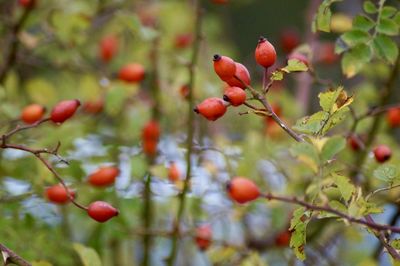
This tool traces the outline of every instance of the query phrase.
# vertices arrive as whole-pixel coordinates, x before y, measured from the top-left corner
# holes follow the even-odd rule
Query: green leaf
[[[346,146],[346,139],[340,136],[336,136],[336,137],[329,138],[324,145],[321,152],[321,158],[322,162],[325,162],[331,159],[338,153],[343,150]]]
[[[318,10],[313,22],[312,29],[314,32],[319,31],[330,32],[330,25],[332,13],[330,9],[330,6],[335,2],[339,2],[343,0],[324,0],[318,9]]]
[[[364,44],[361,44],[356,46],[351,50],[344,55],[342,59],[342,70],[345,75],[349,78],[353,77],[354,76],[361,71],[365,64],[369,62],[371,62],[370,61],[372,57],[372,53],[371,49],[368,45]]]
[[[382,8],[381,15],[384,18],[389,18],[393,16],[397,11],[398,10],[394,7],[390,6],[385,6]]]
[[[348,46],[353,47],[356,45],[368,42],[371,36],[370,36],[368,32],[360,30],[352,30],[345,33],[341,36],[342,39]]]
[[[388,183],[392,183],[397,179],[399,179],[399,172],[397,167],[393,165],[387,164],[383,165],[380,165],[379,167],[375,169],[373,173],[374,177],[379,179],[383,181]]]
[[[32,266],[52,266],[52,264],[50,262],[41,260],[42,261],[34,261],[32,262]]]
[[[253,252],[245,258],[240,264],[240,266],[267,266],[268,264],[261,258],[259,253],[255,252]]]
[[[346,107],[336,111],[331,115],[322,128],[322,135],[323,135],[331,129],[340,123],[344,121],[347,116],[347,111],[348,113],[349,109],[350,108]]]
[[[288,65],[282,70],[289,72],[287,73],[294,72],[303,72],[308,70],[308,66],[301,61],[296,59],[291,59],[288,61]]]
[[[302,142],[300,143],[295,143],[290,149],[292,156],[296,157],[298,160],[304,163],[310,167],[315,173],[318,172],[319,158],[318,153],[315,147],[310,143],[306,142]]]
[[[350,200],[350,199],[354,192],[355,194],[356,189],[349,179],[350,178],[340,175],[336,174],[332,174],[333,178],[334,178],[334,182],[337,186],[343,198],[346,202]]]
[[[377,35],[375,39],[373,41],[373,45],[374,51],[379,57],[384,59],[392,64],[394,64],[396,59],[398,55],[399,49],[397,45],[391,38],[384,35]]]
[[[378,10],[374,3],[373,3],[370,1],[365,1],[363,5],[363,8],[366,13],[373,14],[378,12]]]
[[[398,34],[399,30],[399,26],[392,20],[387,18],[382,18],[379,22],[377,26],[377,32],[391,36],[399,35]]]
[[[116,115],[122,110],[124,101],[125,101],[127,95],[127,91],[122,87],[118,86],[113,88],[107,92],[105,107],[106,112],[110,115]]]
[[[292,230],[292,233],[290,243],[290,247],[292,247],[294,251],[297,258],[303,261],[306,257],[304,250],[304,247],[306,243],[306,229],[309,221],[306,210],[302,207],[297,209],[296,209],[293,214],[293,218],[291,220],[291,225],[289,230]]]
[[[396,249],[398,249],[399,251],[400,247],[400,239],[393,239],[390,243],[390,245]]]
[[[400,12],[396,12],[398,13],[393,17],[393,21],[399,26],[400,26]]]
[[[336,102],[340,94],[343,89],[340,86],[340,88],[333,91],[329,91],[320,93],[318,96],[320,100],[319,103],[323,110],[329,113],[331,113]]]
[[[364,31],[366,32],[370,30],[375,26],[375,22],[368,17],[362,15],[358,15],[353,19],[352,26],[353,29],[358,30]]]
[[[283,79],[283,75],[284,77],[283,71],[279,70],[277,70],[273,72],[272,71],[271,80],[276,80],[274,81],[278,80],[278,81]]]
[[[326,121],[329,117],[329,113],[322,111],[320,111],[312,115],[304,117],[298,120],[293,128],[298,131],[308,134],[315,134],[320,131],[323,126],[325,120]]]
[[[99,256],[95,250],[91,248],[78,243],[74,243],[73,246],[73,247],[78,254],[84,266],[101,266],[102,264]]]

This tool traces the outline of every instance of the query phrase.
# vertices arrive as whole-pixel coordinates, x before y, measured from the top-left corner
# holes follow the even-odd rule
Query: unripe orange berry
[[[181,175],[180,171],[176,163],[173,162],[170,166],[168,170],[168,178],[171,182],[175,182],[179,180]]]
[[[274,47],[266,38],[262,37],[259,38],[258,44],[255,51],[255,58],[257,63],[262,66],[266,68],[270,67],[271,66],[275,63],[277,55]]]
[[[113,58],[118,51],[118,40],[116,37],[116,36],[111,35],[109,36],[105,36],[100,42],[100,56],[103,61],[107,63],[108,62]]]
[[[157,148],[158,142],[157,140],[150,140],[152,139],[146,140],[147,139],[143,140],[142,147],[144,154],[146,154],[148,156],[155,156],[157,152]]]
[[[206,224],[207,225],[203,225],[196,228],[195,236],[195,240],[198,247],[201,251],[204,251],[211,245],[212,241],[212,231],[211,226]]]
[[[230,58],[226,56],[221,56],[217,54],[213,56],[214,65],[214,69],[217,75],[219,76],[221,80],[225,81],[230,79],[234,77],[236,70],[236,65],[234,61]]]
[[[37,104],[32,104],[23,108],[21,115],[21,120],[26,123],[28,124],[32,124],[38,121],[43,118],[43,116],[46,110],[46,108],[41,105]]]
[[[83,111],[90,114],[96,114],[102,112],[104,107],[104,103],[103,99],[98,99],[96,100],[88,101],[83,104]]]
[[[145,77],[145,71],[144,67],[140,64],[136,63],[131,63],[126,65],[121,68],[118,75],[119,79],[129,83],[136,83],[142,81]]]
[[[246,100],[246,94],[244,90],[238,87],[227,87],[229,88],[225,89],[223,99],[228,102],[232,104],[234,106],[239,106],[243,104]]]
[[[52,109],[50,117],[53,122],[58,123],[62,123],[74,115],[74,114],[80,105],[80,101],[78,100],[65,100],[60,102]]]
[[[292,52],[300,43],[300,38],[298,32],[292,29],[286,29],[281,33],[280,40],[281,46],[283,51],[288,54]]]
[[[275,241],[276,246],[282,247],[286,247],[289,246],[291,237],[291,232],[289,231],[283,231],[276,236]]]
[[[230,197],[235,201],[242,204],[256,199],[260,196],[260,192],[258,188],[254,182],[244,177],[234,177],[227,185],[227,190]]]
[[[54,203],[59,204],[65,204],[70,201],[70,199],[66,190],[61,184],[57,184],[47,188],[46,191],[46,196],[48,200]],[[75,192],[71,190],[68,190],[69,194],[73,197],[71,198],[75,198]]]
[[[99,187],[102,187],[112,185],[115,181],[116,177],[118,176],[120,172],[118,168],[111,166],[107,166],[105,167],[101,167],[97,170],[91,174],[89,176],[88,181],[91,185]]]
[[[400,108],[390,108],[387,113],[387,117],[386,117],[389,124],[392,128],[400,126]]]
[[[205,99],[204,101],[196,106],[194,110],[196,113],[200,114],[210,121],[214,121],[223,116],[225,113],[227,109],[222,99],[216,97],[212,97],[212,98]]]
[[[154,120],[150,120],[152,121],[149,121],[143,126],[142,131],[142,140],[149,140],[158,141],[159,138],[161,133],[160,126],[158,122]]]
[[[388,146],[384,145],[378,145],[373,151],[375,158],[377,162],[382,163],[387,161],[391,158],[392,154],[392,152],[390,148]]]
[[[183,49],[191,45],[193,41],[193,37],[191,33],[183,33],[185,34],[180,34],[175,37],[175,47],[179,49]]]
[[[114,216],[118,216],[119,212],[118,210],[109,204],[105,202],[101,201],[95,201],[88,206],[87,212],[90,217],[95,220],[101,223],[105,222],[114,217]]]
[[[246,88],[246,85],[250,85],[251,80],[249,72],[246,67],[242,64],[236,62],[235,65],[236,65],[236,69],[235,76],[226,80],[226,83],[231,86],[235,86],[244,89]],[[240,80],[234,77],[237,76]],[[242,80],[244,83],[244,84],[241,82]]]
[[[36,0],[19,0],[18,3],[19,1],[19,5],[24,7],[25,8],[33,8],[35,6],[36,2]]]

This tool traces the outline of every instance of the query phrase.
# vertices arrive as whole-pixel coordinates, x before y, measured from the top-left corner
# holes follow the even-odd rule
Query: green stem
[[[193,150],[194,124],[195,117],[193,112],[194,104],[194,96],[193,92],[195,81],[195,67],[197,63],[200,48],[201,38],[202,13],[200,1],[198,0],[195,5],[196,5],[195,38],[191,62],[189,66],[189,83],[188,85],[190,89],[188,97],[188,112],[187,145],[186,163],[187,163],[186,175],[182,192],[179,196],[179,205],[176,219],[174,223],[174,233],[172,236],[172,245],[170,254],[167,260],[168,265],[173,266],[175,262],[178,249],[179,228],[181,220],[183,216],[186,204],[186,196],[189,190],[190,184],[192,167],[191,162],[191,158]]]

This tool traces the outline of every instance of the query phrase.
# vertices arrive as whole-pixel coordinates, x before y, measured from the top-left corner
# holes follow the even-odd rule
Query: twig
[[[11,263],[21,266],[32,266],[29,262],[24,259],[8,248],[2,244],[0,242],[0,251],[2,256],[2,260],[4,263],[4,265]]]
[[[194,104],[194,95],[193,91],[195,83],[195,67],[197,63],[200,48],[201,40],[202,12],[200,1],[197,0],[195,3],[195,37],[192,54],[191,62],[188,69],[189,71],[189,82],[188,109],[187,138],[187,147],[186,162],[187,166],[186,173],[186,177],[184,181],[183,189],[179,197],[179,205],[177,214],[176,219],[174,222],[174,229],[175,233],[172,237],[172,245],[170,254],[167,260],[167,264],[170,266],[173,266],[175,262],[178,249],[178,238],[180,223],[183,216],[186,204],[186,196],[189,190],[191,178],[192,167],[191,162],[191,158],[193,150],[194,126],[194,122],[195,118],[193,110]]]

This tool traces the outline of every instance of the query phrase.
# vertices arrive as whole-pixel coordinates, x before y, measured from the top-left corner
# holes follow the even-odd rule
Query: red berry
[[[179,180],[180,178],[180,171],[176,163],[173,162],[170,166],[168,170],[168,177],[171,182],[175,182]]]
[[[246,94],[244,90],[238,87],[227,87],[229,88],[225,89],[223,99],[226,101],[230,103],[234,106],[238,106],[242,104],[246,101]]]
[[[96,114],[102,112],[104,107],[104,102],[102,99],[98,99],[96,100],[88,101],[84,103],[82,109],[83,107],[84,112],[91,114]]]
[[[179,49],[183,49],[189,46],[193,42],[193,38],[192,34],[188,33],[184,33],[184,34],[177,35],[175,38],[175,47]]]
[[[157,152],[157,148],[158,142],[157,140],[148,140],[144,139],[142,145],[143,145],[142,147],[144,154],[146,154],[148,156],[155,156]]]
[[[46,110],[46,108],[41,105],[37,104],[32,104],[23,108],[21,115],[21,120],[26,123],[28,124],[32,124],[40,120],[43,116]]]
[[[80,105],[80,101],[78,100],[65,100],[60,102],[52,109],[50,118],[53,122],[58,123],[62,123],[68,119],[73,116],[77,109]]]
[[[309,61],[308,59],[304,54],[296,52],[294,52],[287,56],[288,60],[295,59],[301,62],[302,62],[307,66],[309,66]]]
[[[388,146],[384,145],[378,145],[373,151],[375,158],[377,162],[382,163],[390,159],[392,154],[391,150]]]
[[[230,58],[225,56],[221,56],[217,54],[213,56],[214,65],[214,69],[216,73],[220,78],[221,80],[225,81],[230,79],[234,77],[236,70],[236,65],[234,61]]]
[[[204,251],[211,245],[212,241],[212,230],[210,225],[203,225],[196,228],[195,236],[195,240],[197,245],[200,250]]]
[[[118,51],[118,39],[114,36],[110,35],[103,38],[100,42],[100,55],[101,59],[105,62],[109,62],[114,56]]]
[[[130,83],[136,83],[142,81],[145,77],[145,71],[144,67],[140,64],[136,63],[131,63],[126,65],[121,68],[118,75],[119,79]]]
[[[347,139],[347,142],[349,146],[350,146],[353,151],[357,151],[361,149],[363,144],[361,138],[359,136],[352,134],[354,135],[350,135]]]
[[[215,4],[226,4],[230,1],[228,0],[213,0],[211,1]]]
[[[149,140],[158,141],[159,138],[161,133],[160,127],[158,122],[154,120],[151,120],[144,125],[142,129],[142,140]]]
[[[285,247],[289,246],[291,237],[291,232],[289,231],[285,231],[280,233],[276,236],[275,241],[276,246]]]
[[[48,200],[54,203],[59,204],[64,204],[70,201],[70,199],[66,190],[61,184],[56,184],[58,185],[54,185],[46,189],[46,196]],[[71,198],[75,198],[75,192],[71,190],[68,190],[70,195],[73,197]]]
[[[231,79],[226,80],[226,83],[231,86],[235,86],[244,89],[246,88],[246,85],[250,85],[251,80],[249,72],[245,66],[239,63],[235,63],[236,67],[236,69],[235,76],[239,78],[241,80],[239,80],[234,77],[230,78]],[[241,82],[242,80],[244,83],[244,84]]]
[[[107,186],[112,184],[114,183],[116,178],[119,174],[120,172],[118,168],[110,166],[106,166],[108,167],[101,167],[93,173],[89,175],[88,181],[91,185],[99,187]]]
[[[300,38],[298,32],[292,29],[287,29],[283,31],[280,37],[281,46],[283,51],[288,54],[292,52],[294,48],[296,48],[300,43]]]
[[[214,121],[223,116],[225,113],[227,109],[222,99],[216,97],[212,97],[212,98],[205,99],[202,103],[198,104],[194,110],[196,113],[200,114],[210,121]]]
[[[24,7],[27,8],[33,8],[35,6],[36,2],[36,0],[19,0],[19,5]]]
[[[332,64],[336,62],[339,58],[340,57],[336,54],[335,53],[335,44],[330,42],[326,42],[328,43],[323,43],[321,44],[317,53],[317,57],[318,61],[323,63],[326,64]]]
[[[88,207],[87,211],[89,216],[95,220],[102,223],[105,222],[110,219],[119,214],[118,210],[107,203],[102,201],[97,201],[92,203],[88,206]]]
[[[400,108],[392,108],[388,110],[387,115],[387,120],[391,128],[400,126]]]
[[[266,68],[270,67],[271,66],[275,63],[277,55],[273,45],[265,38],[261,37],[259,40],[258,44],[255,51],[255,58],[257,63],[262,66]]]
[[[234,177],[227,185],[227,189],[230,197],[234,200],[239,203],[245,203],[254,200],[260,196],[260,192],[258,188],[254,182],[244,177]]]

